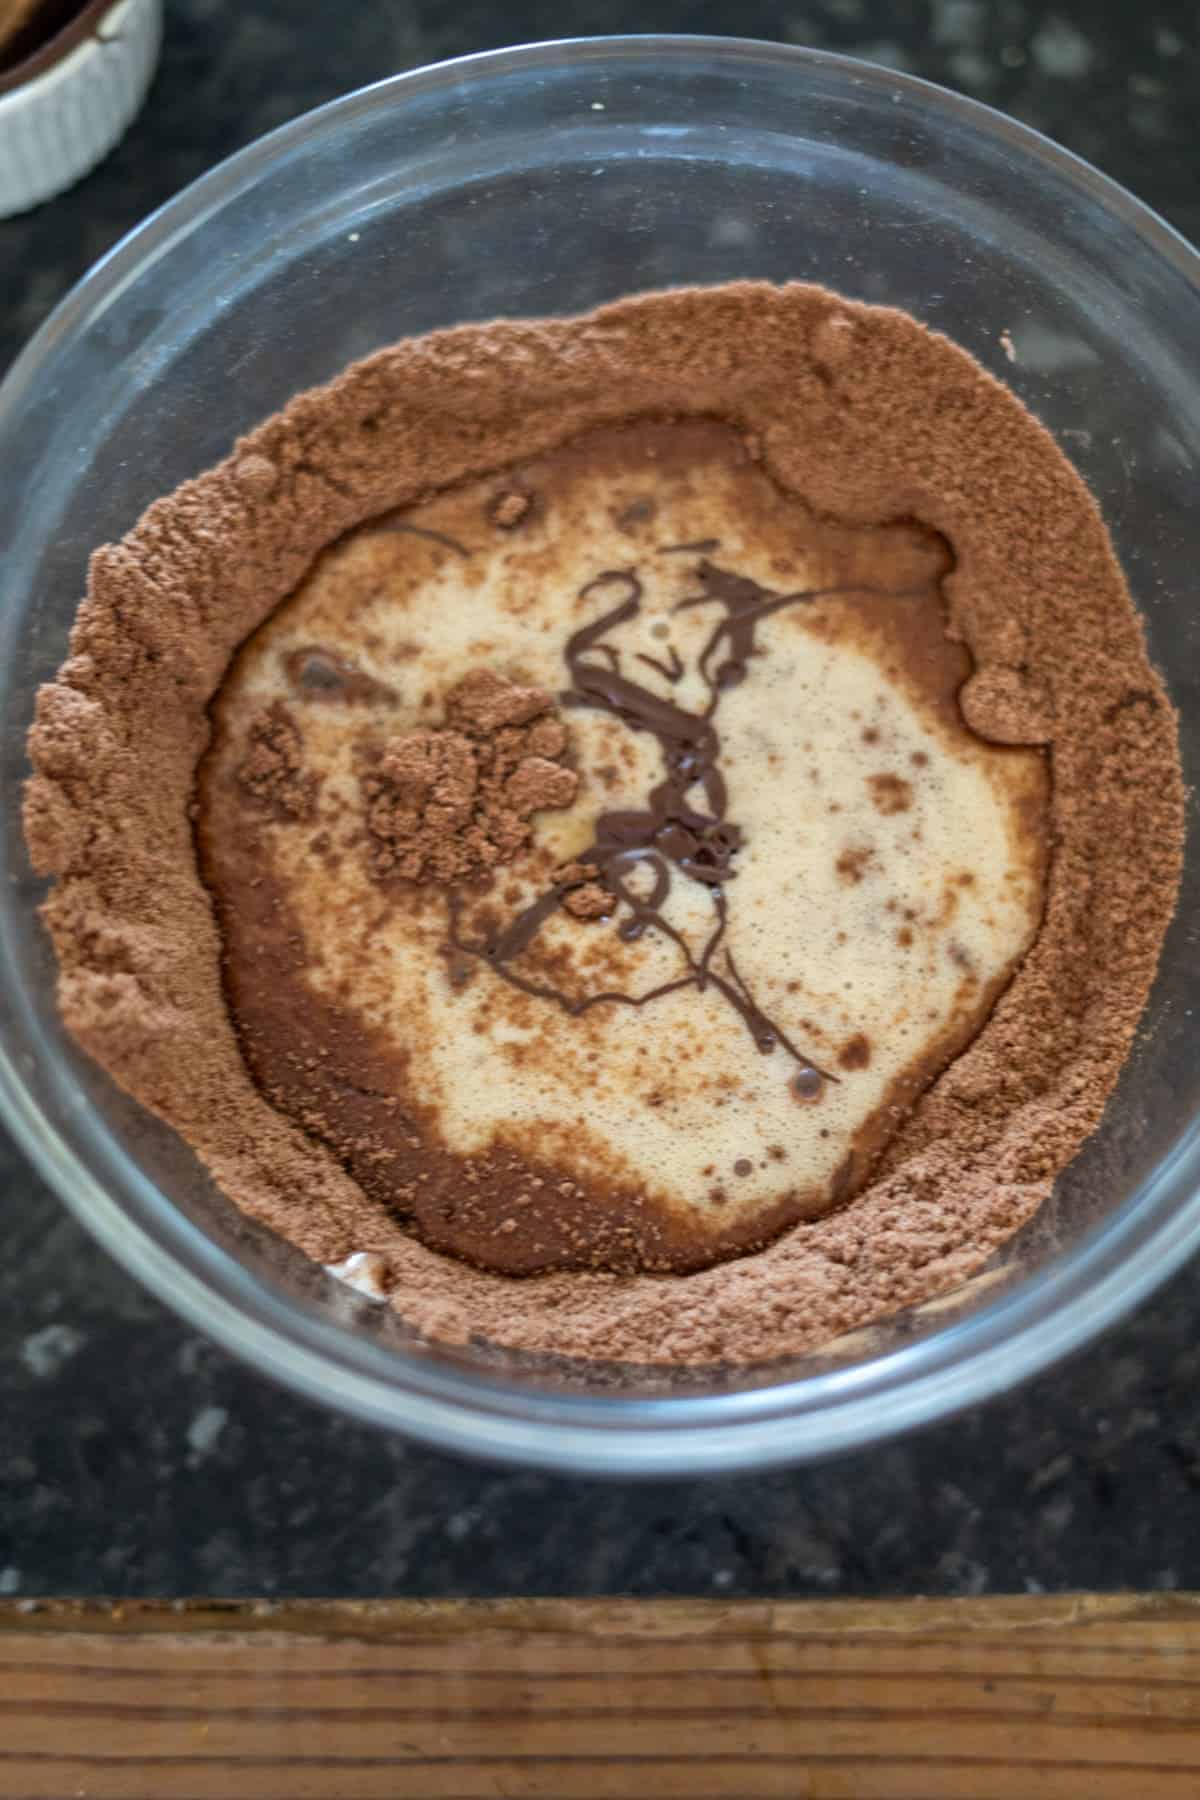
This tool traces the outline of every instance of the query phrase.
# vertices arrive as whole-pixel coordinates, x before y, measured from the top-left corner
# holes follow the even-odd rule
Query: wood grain
[[[509,1602],[106,1605],[14,1602],[0,1607],[0,1795],[10,1800],[401,1800],[775,1800],[1170,1800],[1200,1794],[1200,1597],[1075,1597],[1060,1599],[791,1603],[513,1601]]]

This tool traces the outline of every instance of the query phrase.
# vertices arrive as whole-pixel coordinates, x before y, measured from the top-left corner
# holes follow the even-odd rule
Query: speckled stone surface
[[[1200,1587],[1200,1265],[1185,1272],[1107,1339],[1015,1394],[891,1447],[800,1472],[640,1487],[579,1482],[467,1466],[333,1418],[271,1387],[189,1332],[107,1260],[0,1138],[0,1594],[214,1595],[603,1593],[760,1595],[1030,1592],[1076,1589]],[[570,23],[578,35],[628,30],[727,31],[845,50],[929,77],[1000,106],[1058,139],[1128,185],[1188,235],[1200,239],[1200,15],[1193,0],[1067,0],[1052,9],[1011,0],[742,0],[663,0],[655,9],[579,0]],[[345,0],[333,30],[324,0],[167,0],[165,57],[146,109],[112,159],[65,198],[0,228],[0,367],[88,265],[138,220],[219,159],[283,121],[350,88],[417,63],[562,33],[563,11],[543,0],[484,6],[479,0]]]

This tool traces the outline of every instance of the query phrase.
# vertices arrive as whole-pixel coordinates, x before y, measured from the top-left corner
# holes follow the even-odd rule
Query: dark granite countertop
[[[332,1417],[270,1386],[180,1325],[94,1247],[6,1142],[0,1139],[0,1595],[673,1593],[735,1595],[880,1594],[1200,1587],[1199,1264],[1186,1271],[1109,1337],[1019,1392],[883,1450],[799,1472],[646,1486],[607,1485],[471,1467]],[[1064,0],[1052,8],[1009,0],[665,0],[651,11],[610,0],[578,0],[569,22],[577,35],[629,30],[722,31],[842,49],[941,81],[1032,122],[1125,183],[1192,238],[1200,238],[1200,17],[1192,0]],[[92,261],[141,218],[222,157],[299,112],[389,72],[472,50],[562,34],[563,10],[539,0],[502,7],[477,0],[351,0],[334,11],[321,0],[167,0],[165,57],[145,110],[111,160],[67,196],[0,227],[0,368]]]

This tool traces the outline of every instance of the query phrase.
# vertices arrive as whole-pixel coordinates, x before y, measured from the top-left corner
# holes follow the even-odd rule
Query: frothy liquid
[[[970,659],[944,636],[939,581],[950,561],[942,540],[912,524],[857,530],[820,521],[776,487],[730,429],[704,423],[606,429],[546,458],[363,528],[327,551],[300,589],[244,647],[214,707],[215,741],[200,778],[202,854],[226,933],[228,994],[253,1068],[268,1090],[433,1242],[504,1269],[596,1262],[692,1267],[753,1244],[851,1194],[927,1083],[975,1033],[1035,935],[1041,910],[1046,769],[1041,753],[990,746],[966,729],[955,700]],[[588,641],[587,667],[612,669],[609,693],[563,709],[580,786],[571,808],[536,818],[533,852],[499,873],[488,891],[443,892],[374,880],[363,843],[362,758],[398,734],[441,722],[442,696],[479,666],[580,699],[568,645]],[[688,858],[623,864],[612,916],[583,921],[544,899],[559,868],[595,850],[598,820],[644,813],[667,773],[664,739],[626,700],[634,689],[673,716],[710,717],[717,740],[724,861],[715,878]],[[320,784],[309,816],[254,816],[235,777],[254,721],[273,702],[284,705]],[[721,603],[710,589],[735,580],[781,602],[759,608],[738,669],[728,636],[711,654]],[[337,1070],[338,1045],[354,1042],[354,1081]],[[704,814],[716,791],[700,782],[692,802]]]

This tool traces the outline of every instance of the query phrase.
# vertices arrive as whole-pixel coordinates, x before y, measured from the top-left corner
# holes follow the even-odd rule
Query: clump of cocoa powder
[[[528,495],[518,491],[507,491],[496,496],[489,509],[489,515],[493,524],[504,530],[511,530],[525,518],[531,506],[531,500]]]
[[[616,904],[614,894],[598,879],[599,871],[595,864],[574,862],[557,871],[556,885],[563,893],[562,905],[567,912],[580,919],[593,920],[610,916]]]
[[[312,816],[320,777],[305,768],[301,733],[287,707],[279,700],[265,708],[250,726],[247,750],[237,770],[237,780],[247,800],[281,818],[299,822]]]
[[[534,813],[568,807],[576,797],[580,777],[563,761],[568,747],[566,729],[553,711],[553,696],[538,688],[522,686],[488,669],[473,670],[445,696],[445,726],[415,730],[390,740],[362,779],[371,869],[377,879],[448,884],[471,880],[513,860],[530,842]]]

